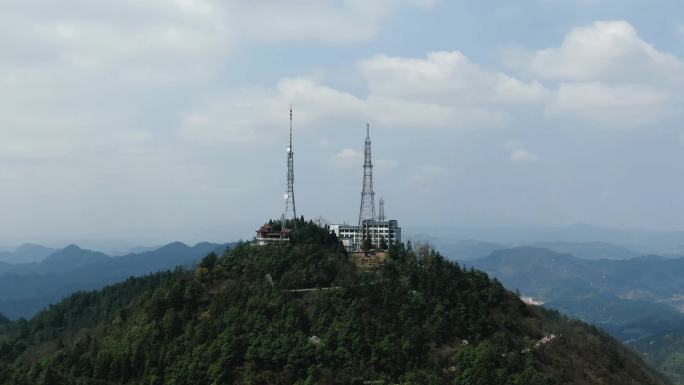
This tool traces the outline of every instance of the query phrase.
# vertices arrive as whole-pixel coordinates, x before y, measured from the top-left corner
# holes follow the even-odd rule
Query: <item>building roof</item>
[[[274,231],[272,224],[266,223],[259,228],[256,232],[258,238],[279,238],[288,237],[291,231],[291,229],[283,228],[279,231]]]

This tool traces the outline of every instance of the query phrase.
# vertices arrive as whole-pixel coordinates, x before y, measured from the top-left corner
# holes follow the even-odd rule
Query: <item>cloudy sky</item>
[[[362,179],[361,158],[366,121],[370,122],[374,149],[376,192],[385,199],[387,215],[399,219],[406,231],[428,225],[496,225],[585,223],[614,227],[684,230],[684,4],[678,0],[493,0],[481,1],[397,0],[296,0],[292,1],[174,0],[67,1],[11,0],[1,3],[0,24],[0,243],[126,240],[144,245],[170,241],[229,240],[248,237],[265,218],[279,216],[284,206],[288,106],[295,105],[295,194],[299,213],[335,222],[356,220]]]

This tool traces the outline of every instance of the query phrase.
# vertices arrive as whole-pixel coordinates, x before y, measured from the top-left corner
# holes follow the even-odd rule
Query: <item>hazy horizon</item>
[[[366,121],[371,124],[376,198],[385,198],[387,216],[398,219],[407,234],[431,226],[559,226],[577,223],[619,229],[684,230],[684,18],[684,3],[668,0],[653,6],[616,0],[532,0],[513,3],[424,0],[263,3],[200,1],[128,1],[95,5],[83,0],[56,5],[30,1],[9,3],[0,17],[3,37],[0,41],[0,125],[3,135],[0,145],[0,245],[15,246],[29,241],[48,245],[125,243],[146,246],[175,241],[191,242],[249,239],[262,221],[279,216],[284,208],[288,107],[294,105],[295,196],[299,215],[336,222],[357,220],[362,176],[361,160]]]
[[[684,231],[674,229],[612,228],[580,223],[549,225],[500,225],[494,226],[478,225],[420,225],[399,223],[403,227],[404,241],[424,241],[426,237],[442,242],[469,241],[491,242],[506,244],[512,247],[537,243],[554,242],[586,243],[599,242],[630,248],[635,252],[653,253],[664,252],[673,247],[682,246],[684,252]],[[204,242],[217,243],[226,243],[253,239],[254,233],[249,226],[245,226],[244,234],[213,239],[195,238],[166,238],[141,240],[129,239],[70,239],[51,241],[30,240],[14,244],[0,244],[0,251],[11,251],[26,244],[33,244],[58,249],[74,244],[82,248],[103,252],[112,256],[124,255],[138,248],[156,248],[175,242],[181,242],[191,246]],[[652,236],[656,240],[644,240]],[[318,218],[305,218],[315,220]]]

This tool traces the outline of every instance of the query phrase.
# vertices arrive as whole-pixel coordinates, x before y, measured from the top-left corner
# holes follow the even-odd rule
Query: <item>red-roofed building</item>
[[[284,228],[278,231],[274,231],[273,227],[270,223],[266,223],[259,228],[256,232],[256,239],[255,243],[261,246],[274,243],[277,243],[289,240],[290,229]]]

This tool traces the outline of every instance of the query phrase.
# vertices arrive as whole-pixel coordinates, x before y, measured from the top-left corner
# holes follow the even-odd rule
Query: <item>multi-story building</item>
[[[363,241],[366,237],[370,239],[371,243],[374,247],[379,247],[383,238],[387,244],[401,243],[401,229],[398,224],[398,220],[379,221],[371,220],[367,220],[363,222],[362,226],[341,224],[330,225],[331,231],[335,233],[348,251],[356,250],[363,245]]]

